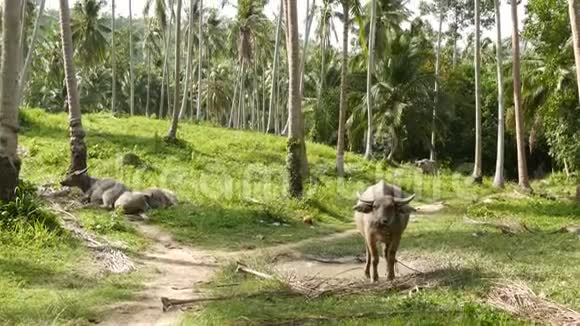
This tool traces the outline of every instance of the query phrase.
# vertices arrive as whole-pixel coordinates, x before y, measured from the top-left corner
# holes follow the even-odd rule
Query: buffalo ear
[[[355,206],[353,206],[353,210],[363,213],[368,213],[372,211],[372,205],[373,204],[360,201],[359,200]]]

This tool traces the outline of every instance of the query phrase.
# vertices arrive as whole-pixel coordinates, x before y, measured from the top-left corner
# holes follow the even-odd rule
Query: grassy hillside
[[[446,210],[411,223],[402,240],[401,253],[440,263],[442,267],[455,266],[454,272],[462,273],[461,282],[410,297],[382,293],[338,298],[330,297],[307,301],[291,297],[274,298],[267,293],[283,290],[283,285],[243,278],[226,268],[215,281],[240,284],[233,288],[214,290],[231,294],[265,293],[263,297],[211,303],[202,311],[187,317],[190,324],[220,324],[244,321],[258,323],[300,319],[315,315],[341,316],[378,310],[393,311],[390,321],[396,324],[412,321],[430,320],[433,324],[464,323],[506,323],[515,319],[480,303],[489,286],[488,278],[506,278],[525,281],[539,294],[580,310],[580,272],[574,267],[580,265],[580,241],[571,234],[521,234],[511,237],[492,231],[479,235],[480,228],[462,223],[464,213],[481,220],[524,221],[528,226],[544,231],[579,222],[580,207],[567,200],[552,201],[539,197],[513,199],[513,184],[495,195],[496,200],[483,202],[482,197],[496,193],[487,177],[482,186],[475,186],[463,175],[445,169],[438,177],[422,176],[414,167],[391,168],[379,162],[367,162],[357,155],[346,154],[347,178],[338,180],[334,173],[335,148],[309,143],[307,147],[312,178],[302,201],[287,199],[285,165],[286,139],[275,136],[182,123],[178,132],[179,144],[168,145],[163,140],[169,122],[142,118],[113,118],[106,114],[88,114],[83,117],[89,156],[89,171],[92,176],[116,178],[136,190],[159,186],[176,192],[182,203],[175,208],[150,212],[151,222],[167,230],[178,240],[199,248],[230,250],[261,248],[330,234],[353,228],[351,209],[358,191],[380,179],[400,185],[407,191],[418,193],[415,204],[445,201]],[[68,323],[81,324],[102,313],[101,304],[129,298],[139,287],[139,275],[116,277],[87,274],[86,249],[67,235],[48,234],[43,238],[26,229],[22,242],[3,230],[0,236],[0,323],[29,324],[39,321],[54,320],[56,324]],[[20,142],[24,149],[22,178],[37,184],[56,183],[64,176],[69,160],[67,117],[63,114],[47,114],[40,110],[25,110],[23,114]],[[120,240],[132,251],[141,251],[148,243],[123,219],[101,210],[76,211],[86,228],[113,240]],[[363,248],[361,238],[356,236],[329,243],[316,242],[298,249],[304,253],[336,257],[359,254]],[[562,196],[570,195],[574,186],[558,176],[534,184],[536,190]],[[144,163],[136,167],[121,164],[122,155],[136,153]],[[367,324],[388,318],[370,315],[365,319],[354,318],[345,324]],[[257,259],[256,269],[270,269],[268,259]],[[305,216],[315,220],[314,228],[301,222]],[[24,298],[33,304],[22,305]]]

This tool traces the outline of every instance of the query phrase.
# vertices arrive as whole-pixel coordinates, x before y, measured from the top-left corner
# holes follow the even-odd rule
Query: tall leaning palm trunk
[[[344,176],[344,162],[345,140],[345,118],[347,109],[348,89],[348,82],[347,78],[348,68],[348,37],[350,25],[349,22],[349,0],[342,0],[343,14],[344,18],[343,27],[343,41],[342,56],[341,79],[341,88],[339,110],[339,115],[338,136],[337,143],[336,166],[337,174],[340,178]]]
[[[505,182],[504,173],[505,138],[505,118],[504,101],[503,78],[503,71],[501,35],[500,5],[499,0],[494,0],[496,31],[496,50],[497,72],[498,102],[498,124],[497,147],[496,169],[493,183],[495,187],[502,188]]]
[[[474,167],[472,175],[475,183],[482,183],[482,131],[481,127],[482,123],[481,104],[480,74],[481,68],[481,44],[480,40],[481,36],[480,29],[480,0],[474,0],[475,40],[474,62],[475,72],[475,108],[476,112],[475,125],[475,144]]]
[[[129,55],[130,77],[130,115],[134,115],[134,78],[134,74],[133,51],[133,35],[132,12],[132,0],[129,0],[128,5],[129,3]]]
[[[289,115],[288,150],[287,165],[289,180],[289,195],[297,199],[303,195],[303,179],[302,170],[304,138],[303,122],[302,121],[300,86],[300,61],[297,10],[296,0],[286,0],[287,15],[287,46],[289,77],[289,92],[288,111]]]
[[[113,114],[117,113],[115,109],[116,99],[116,52],[115,35],[116,31],[115,20],[115,0],[112,0],[111,5],[112,12],[111,31],[111,56],[112,78],[112,88],[111,109]]]
[[[187,51],[186,64],[186,74],[185,81],[184,90],[179,117],[180,119],[184,117],[187,108],[188,98],[188,94],[190,89],[191,83],[192,65],[193,43],[193,28],[194,6],[194,0],[190,0],[189,22],[188,35],[187,45],[188,47]]]
[[[17,155],[17,148],[18,140],[17,136],[18,128],[18,102],[17,93],[18,89],[19,59],[21,55],[21,48],[19,45],[19,39],[21,24],[20,8],[22,4],[20,0],[5,0],[2,5],[2,12],[3,16],[2,21],[2,44],[0,94],[0,138],[2,141],[0,144],[0,202],[8,202],[13,198],[18,181],[21,163]]]
[[[40,21],[44,13],[45,4],[46,0],[41,0],[39,6],[38,13],[36,17],[31,40],[28,52],[25,59],[20,75],[18,90],[18,103],[22,103],[24,90],[26,87],[28,79],[28,74],[34,52],[35,45],[37,38],[40,25]]]
[[[198,78],[197,82],[198,92],[197,99],[196,116],[196,120],[200,122],[202,115],[202,83],[203,51],[203,0],[199,0],[199,14],[198,43],[199,41],[198,48]]]
[[[438,31],[438,35],[436,51],[435,76],[435,83],[434,87],[435,95],[435,101],[432,113],[431,139],[430,150],[430,159],[435,161],[436,157],[436,128],[437,110],[439,95],[439,75],[441,56],[442,27],[444,18],[443,9],[444,8],[440,8],[439,24]]]
[[[580,100],[580,5],[577,0],[568,0],[569,4],[569,13],[572,33],[574,52],[576,71],[578,94],[579,102]],[[580,185],[577,185],[576,194],[576,200],[580,202]]]
[[[372,151],[373,135],[372,122],[373,118],[372,113],[372,78],[374,70],[374,56],[376,20],[376,0],[371,0],[371,8],[369,40],[368,53],[367,83],[367,134],[365,155],[365,159],[370,160],[372,157]]]
[[[68,98],[67,98],[69,113],[69,128],[71,159],[69,172],[84,170],[87,166],[87,152],[84,139],[85,133],[82,124],[80,102],[78,93],[76,76],[73,61],[73,50],[72,35],[70,23],[70,14],[68,0],[60,0],[60,22],[66,84]]]
[[[286,0],[281,0],[276,30],[276,36],[274,56],[273,63],[271,84],[270,99],[266,132],[270,133],[274,132],[274,117],[275,113],[274,106],[276,105],[277,97],[276,96],[279,60],[280,52],[280,45],[281,31],[282,21],[284,10],[284,6],[283,1]]]
[[[300,68],[300,92],[303,97],[304,88],[305,64],[307,60],[308,49],[311,29],[315,13],[316,4],[316,0],[312,0],[312,5],[309,0],[307,2],[307,17],[305,33],[304,39],[303,52]]]
[[[179,83],[180,75],[181,41],[181,18],[182,0],[177,0],[176,19],[176,26],[175,31],[176,35],[175,42],[175,78],[174,95],[173,114],[171,123],[170,128],[168,132],[167,139],[171,141],[175,140],[176,136],[179,118],[179,109],[178,111],[179,103],[180,87]]]
[[[518,167],[518,183],[521,188],[527,189],[531,189],[529,182],[527,167],[526,152],[524,134],[524,127],[522,101],[521,90],[520,59],[519,36],[517,5],[517,1],[513,0],[511,2],[512,32],[513,72],[513,85],[515,114],[516,130],[517,153]]]

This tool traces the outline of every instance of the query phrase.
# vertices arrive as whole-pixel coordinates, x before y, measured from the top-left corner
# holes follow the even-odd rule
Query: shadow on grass
[[[156,211],[151,214],[151,222],[160,225],[172,233],[175,239],[182,242],[208,249],[230,249],[239,250],[261,248],[278,244],[290,243],[317,236],[333,233],[335,229],[329,226],[310,227],[304,224],[298,216],[293,216],[291,211],[271,206],[226,207],[217,205],[207,206],[194,206],[190,204],[185,204],[170,209]]]
[[[73,272],[65,271],[56,271],[45,266],[16,258],[0,258],[0,274],[11,275],[17,275],[18,279],[27,286],[39,286],[57,289],[63,289],[92,288],[96,286],[96,279],[80,275]]]
[[[492,211],[496,212],[497,216],[510,216],[515,214],[526,217],[531,216],[545,218],[556,218],[560,217],[565,218],[570,218],[576,220],[580,220],[580,204],[568,201],[553,201],[541,199],[542,200],[536,200],[503,201],[497,201],[486,204],[481,204],[475,207],[484,207]]]

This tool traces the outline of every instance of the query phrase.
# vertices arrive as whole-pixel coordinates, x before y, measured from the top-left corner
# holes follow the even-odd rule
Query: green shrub
[[[50,231],[60,231],[61,229],[57,217],[41,207],[40,200],[36,194],[34,185],[22,181],[16,190],[16,197],[11,201],[7,203],[0,203],[0,230],[9,231],[14,231],[19,230],[28,226],[36,228],[42,227]]]

